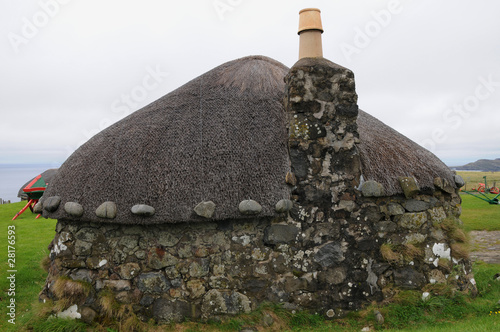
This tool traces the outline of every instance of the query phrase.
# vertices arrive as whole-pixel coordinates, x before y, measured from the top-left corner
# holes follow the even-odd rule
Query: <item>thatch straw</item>
[[[50,183],[56,174],[58,169],[56,168],[54,169],[48,169],[41,173],[42,177],[46,183]],[[19,189],[17,197],[24,199],[28,199],[28,196],[23,190],[30,182],[34,180],[35,177],[34,177],[28,181]]]
[[[397,177],[415,177],[421,190],[434,190],[434,178],[439,177],[448,180],[453,187],[456,187],[451,170],[438,158],[432,153],[367,113],[360,110],[357,121],[360,138],[359,150],[361,155],[362,165],[362,173],[365,180],[373,180],[379,182],[384,186],[387,195],[392,195],[402,193],[402,190]]]
[[[61,196],[61,206],[56,212],[43,214],[52,218],[70,218],[61,207],[67,202],[76,202],[84,206],[84,215],[77,220],[114,222],[132,224],[148,224],[206,220],[193,213],[194,206],[203,201],[213,201],[216,205],[214,219],[243,218],[237,207],[242,200],[253,199],[262,205],[262,216],[274,216],[275,203],[291,194],[284,178],[290,170],[287,149],[286,118],[283,106],[284,83],[283,79],[289,68],[269,58],[256,56],[239,59],[226,63],[195,79],[99,133],[78,149],[59,169],[59,174],[46,190],[44,197]],[[114,201],[117,206],[117,216],[113,219],[100,219],[95,214],[96,208],[105,201]],[[135,204],[145,204],[154,207],[155,215],[151,217],[134,216],[129,209]]]
[[[262,56],[252,56],[228,62],[195,79],[99,133],[78,149],[60,168],[57,175],[49,185],[42,199],[52,196],[61,196],[61,206],[53,213],[44,212],[45,217],[74,220],[131,224],[149,224],[207,220],[192,211],[200,202],[213,201],[216,206],[212,220],[239,219],[244,217],[237,208],[242,200],[256,200],[263,208],[258,216],[275,217],[275,204],[283,198],[289,198],[290,188],[285,182],[285,176],[290,170],[286,126],[286,116],[283,103],[285,89],[284,78],[289,69],[283,64]],[[365,179],[382,183],[388,194],[403,193],[398,183],[398,176],[414,176],[422,187],[432,187],[434,177],[446,178],[453,184],[451,172],[437,157],[366,113],[360,112],[358,123],[361,142],[359,146]],[[116,202],[117,214],[114,219],[103,219],[96,216],[95,209],[107,201]],[[75,202],[83,205],[84,213],[80,218],[70,217],[62,207],[67,202]],[[131,207],[138,204],[150,205],[156,213],[148,217],[132,214]]]

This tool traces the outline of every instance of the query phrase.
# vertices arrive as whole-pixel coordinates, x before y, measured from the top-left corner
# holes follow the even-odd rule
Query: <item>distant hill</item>
[[[454,167],[457,170],[466,170],[487,171],[500,171],[500,158],[496,158],[498,159],[491,160],[485,159],[481,159],[474,162],[472,162],[462,166]]]

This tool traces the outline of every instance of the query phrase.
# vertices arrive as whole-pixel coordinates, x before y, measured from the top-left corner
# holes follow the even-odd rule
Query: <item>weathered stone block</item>
[[[357,204],[353,201],[349,200],[340,200],[340,201],[337,208],[333,208],[336,210],[344,210],[350,212],[351,212],[355,209],[356,205]]]
[[[361,214],[361,219],[368,222],[373,223],[380,221],[383,216],[378,206],[367,206],[362,208],[360,212]]]
[[[419,193],[420,189],[414,177],[399,177],[398,179],[401,187],[406,198],[412,198]]]
[[[437,177],[437,178],[434,179],[434,186],[439,189],[447,193],[451,194],[455,192],[455,188],[448,182],[448,180]]]
[[[330,267],[335,265],[341,262],[345,259],[342,249],[341,244],[337,243],[330,242],[320,247],[318,251],[314,254],[314,261],[318,263],[324,267]]]
[[[443,207],[437,207],[429,210],[431,221],[437,223],[441,223],[445,218],[446,220],[446,214]]]
[[[419,233],[414,233],[406,235],[405,239],[404,244],[418,244],[422,243],[426,240],[427,236]]]
[[[420,289],[426,282],[425,276],[421,273],[410,267],[404,267],[406,268],[399,269],[394,271],[394,281],[396,286],[407,289]]]
[[[177,264],[178,260],[176,257],[167,252],[161,247],[157,247],[151,249],[148,255],[148,267],[155,269],[161,269],[169,266],[173,266]]]
[[[227,313],[227,306],[224,297],[221,292],[215,289],[210,289],[205,295],[202,302],[201,313],[202,311],[202,318],[215,317],[219,315]]]
[[[78,259],[65,259],[61,261],[61,266],[62,266],[66,268],[72,268],[70,269],[77,268],[86,268],[85,261]]]
[[[424,212],[421,212],[417,213],[406,213],[402,215],[400,220],[399,223],[402,227],[409,229],[419,229],[423,224],[427,222],[427,214]]]
[[[393,222],[389,220],[385,220],[378,223],[374,226],[376,231],[379,232],[392,232],[396,231],[397,227],[397,225]]]
[[[335,267],[337,268],[329,269],[325,270],[318,273],[318,280],[323,283],[337,285],[341,284],[346,280],[347,276],[347,272],[345,268],[343,267]]]
[[[137,276],[141,270],[139,264],[135,263],[125,263],[127,264],[120,265],[117,270],[118,273],[122,279],[130,280]]]
[[[296,240],[299,230],[296,226],[292,225],[274,224],[269,226],[265,229],[264,236],[264,243],[268,244],[273,245],[284,243],[288,243]]]
[[[75,235],[76,239],[83,241],[90,242],[92,242],[96,240],[98,235],[97,232],[98,232],[96,229],[88,227],[87,227],[79,230]]]
[[[206,276],[209,272],[209,260],[207,259],[200,259],[199,262],[197,261],[192,262],[189,266],[189,274],[191,277],[198,278]]]
[[[169,232],[161,232],[157,237],[157,243],[160,245],[167,247],[172,247],[176,245],[179,241],[181,239],[177,236],[175,236]]]
[[[387,206],[388,213],[392,216],[399,215],[401,215],[405,213],[405,210],[400,204],[396,203],[389,203]]]
[[[382,184],[379,183],[375,181],[370,180],[365,182],[364,183],[361,189],[363,196],[368,197],[380,197],[385,196],[385,190]]]
[[[103,285],[104,283],[104,287],[107,287],[112,289],[115,291],[127,291],[131,289],[131,284],[129,280],[104,280]]]
[[[297,178],[301,179],[306,177],[308,173],[309,163],[306,153],[297,149],[291,148],[290,151],[290,156],[291,164],[293,172]]]
[[[192,279],[194,280],[189,280],[186,284],[187,289],[190,293],[190,298],[194,299],[202,297],[205,294],[206,290],[203,283],[200,279]]]
[[[74,254],[78,256],[83,256],[92,254],[91,253],[92,247],[92,243],[79,240],[77,240],[75,241],[74,250]]]
[[[233,315],[241,313],[249,313],[251,310],[251,302],[248,298],[248,297],[238,292],[232,292],[231,295],[230,295],[226,297],[227,311],[228,314],[233,314]]]
[[[121,246],[128,249],[133,249],[137,247],[138,245],[138,241],[139,237],[135,235],[129,235],[125,236],[122,236],[119,241],[117,246]]]
[[[408,212],[421,212],[427,210],[430,206],[430,204],[426,202],[418,200],[412,199],[411,199],[407,201],[403,203],[403,204],[405,208]]]
[[[185,318],[196,318],[200,316],[200,311],[195,309],[197,309],[195,305],[185,301],[179,300],[170,300],[161,298],[154,301],[153,306],[153,316],[158,323],[176,322],[179,323],[185,320]]]
[[[170,282],[166,278],[163,273],[159,272],[152,272],[140,274],[137,280],[137,286],[141,292],[148,293],[156,293],[160,294],[165,292],[171,288]]]

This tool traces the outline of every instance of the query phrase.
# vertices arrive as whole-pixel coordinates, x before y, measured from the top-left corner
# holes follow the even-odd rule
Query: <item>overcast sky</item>
[[[324,57],[349,68],[355,73],[358,103],[361,108],[433,152],[450,166],[459,165],[482,158],[500,158],[500,2],[489,0],[418,0],[308,1],[212,0],[184,1],[146,0],[45,0],[27,1],[3,0],[0,5],[0,163],[37,163],[60,164],[80,145],[105,127],[224,62],[248,55],[263,55],[271,57],[290,67],[298,60],[298,11],[304,8],[316,7],[322,10]]]

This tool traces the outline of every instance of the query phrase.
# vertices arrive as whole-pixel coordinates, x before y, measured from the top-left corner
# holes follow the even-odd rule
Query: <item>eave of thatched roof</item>
[[[284,79],[289,69],[280,63],[262,56],[252,56],[228,62],[191,81],[99,133],[73,153],[62,166],[42,197],[42,201],[54,196],[60,197],[57,208],[43,211],[45,217],[86,221],[131,224],[150,224],[250,218],[256,217],[243,214],[239,211],[241,201],[247,201],[244,205],[256,208],[252,201],[258,202],[262,208],[259,217],[274,217],[276,202],[290,197],[290,189],[285,182],[285,177],[290,168],[286,127],[287,118],[283,103],[285,87]],[[388,195],[403,194],[398,181],[399,176],[414,177],[422,189],[433,189],[433,179],[440,176],[454,186],[453,174],[436,156],[368,114],[360,110],[357,122],[360,139],[358,147],[362,163],[363,179],[377,181],[383,185]],[[110,219],[97,216],[96,211],[105,202],[113,202],[116,206],[116,216]],[[201,203],[210,201],[216,206],[209,218],[200,215],[195,209]],[[72,203],[73,215],[64,208],[67,203]],[[104,216],[115,205],[104,207]],[[133,209],[144,212],[147,216],[132,213]],[[202,209],[214,207],[203,203]],[[81,210],[82,214],[74,215]]]
[[[54,169],[48,169],[41,173],[42,177],[46,183],[50,183],[56,174],[58,169],[56,168]],[[28,197],[26,193],[22,190],[34,179],[34,177],[28,181],[19,189],[17,197],[24,199],[27,199]]]
[[[358,146],[362,163],[362,173],[365,180],[375,180],[384,186],[387,195],[401,194],[403,192],[398,180],[399,177],[412,177],[416,179],[421,190],[434,190],[434,179],[438,177],[445,179],[454,187],[456,187],[452,171],[437,157],[432,153],[367,113],[360,110],[357,121],[360,142]]]
[[[238,209],[240,201],[251,199],[258,202],[263,208],[259,216],[276,216],[275,206],[278,201],[289,196],[289,189],[285,182],[285,176],[289,169],[285,115],[282,101],[284,88],[283,79],[289,68],[269,58],[256,56],[243,58],[226,63],[191,81],[99,133],[78,149],[59,169],[59,174],[47,189],[44,197],[61,196],[61,206],[53,212],[44,211],[44,216],[59,219],[73,219],[100,222],[114,222],[132,224],[148,224],[208,220],[197,215],[193,209],[202,201],[212,201],[217,206],[211,219],[218,220],[243,217]],[[117,216],[112,219],[99,218],[94,211],[105,201],[113,201],[117,207]],[[79,218],[69,217],[62,207],[67,202],[75,202],[83,206],[84,214]],[[132,214],[131,207],[139,203],[155,208],[155,215],[147,217]]]

